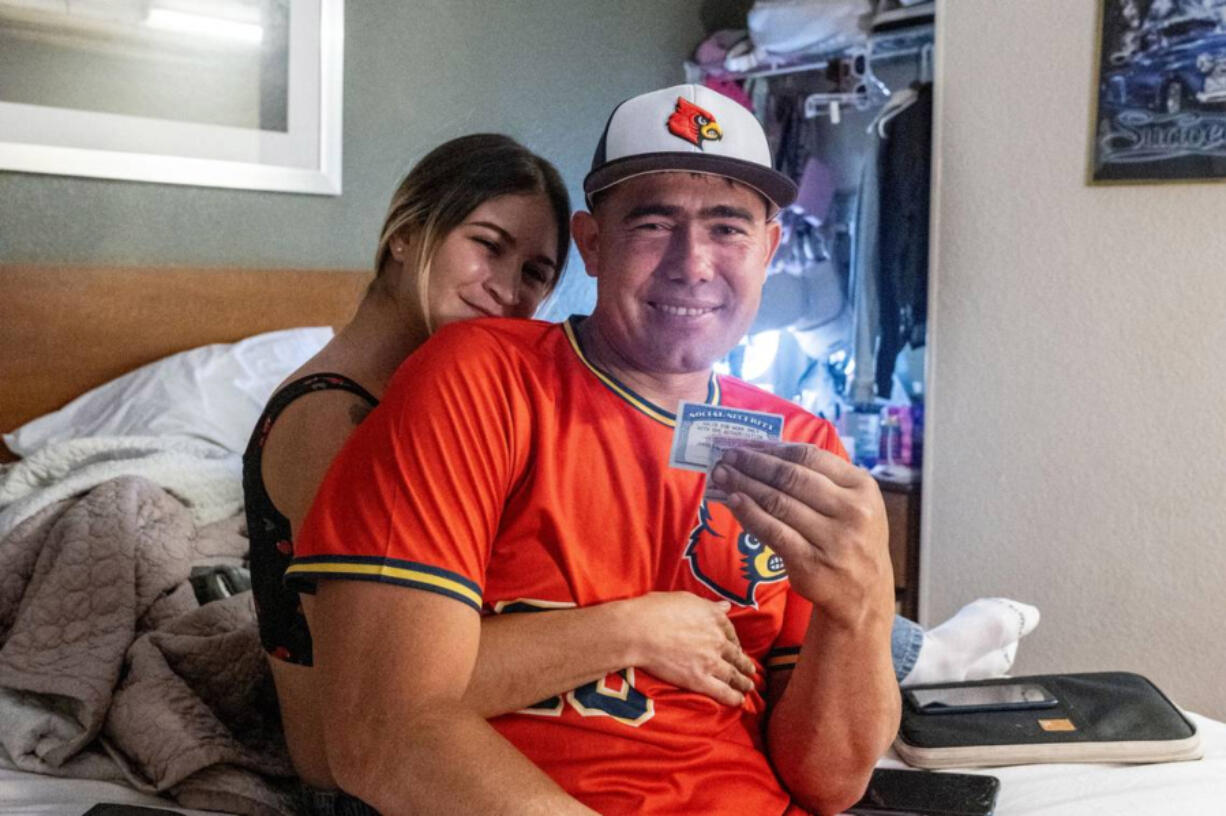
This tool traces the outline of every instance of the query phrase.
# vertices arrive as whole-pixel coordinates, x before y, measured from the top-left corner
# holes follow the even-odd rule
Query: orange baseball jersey
[[[726,506],[703,502],[704,474],[668,467],[675,415],[643,399],[586,359],[572,320],[563,324],[495,319],[472,321],[444,328],[400,368],[379,405],[360,426],[330,469],[300,534],[286,581],[308,592],[321,577],[376,580],[441,594],[489,614],[592,605],[658,591],[686,590],[708,599],[732,601],[730,616],[745,652],[758,664],[757,687],[738,709],[630,668],[493,722],[493,726],[571,794],[600,813],[780,814],[796,812],[763,752],[765,670],[794,665],[812,611],[809,603],[791,591],[781,559],[740,528]],[[832,426],[798,407],[730,377],[711,377],[707,402],[784,414],[784,439],[809,442],[844,455]]]

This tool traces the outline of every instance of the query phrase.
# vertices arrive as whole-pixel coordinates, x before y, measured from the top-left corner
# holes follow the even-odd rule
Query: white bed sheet
[[[218,816],[212,812],[177,808],[173,801],[142,793],[125,785],[103,781],[61,778],[0,767],[0,813],[4,816],[80,816],[97,803],[113,803],[166,809],[190,816]]]
[[[1144,765],[1058,764],[967,770],[994,775],[1002,782],[995,816],[1220,816],[1226,813],[1226,723],[1189,713],[1201,733],[1205,751],[1202,760]],[[0,768],[0,816],[80,816],[95,803],[110,802],[165,808],[193,816],[215,816],[206,812],[175,808],[172,803],[114,783],[63,779]],[[885,767],[907,767],[891,753],[881,764]]]

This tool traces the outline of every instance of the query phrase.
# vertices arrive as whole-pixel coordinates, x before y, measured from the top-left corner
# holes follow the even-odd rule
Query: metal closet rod
[[[870,62],[920,55],[925,46],[932,46],[935,27],[931,24],[883,34],[871,35],[867,40]],[[783,66],[759,69],[743,72],[720,72],[718,77],[738,80],[770,77],[803,72],[823,70],[833,61],[847,56],[849,50],[857,46],[851,46],[829,54],[821,55],[819,59]],[[691,70],[699,80],[705,72],[700,66],[686,62],[687,79],[691,77]]]

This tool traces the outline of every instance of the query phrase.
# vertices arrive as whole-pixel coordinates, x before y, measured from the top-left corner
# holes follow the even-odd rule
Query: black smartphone
[[[986,775],[878,768],[874,771],[864,797],[845,813],[860,816],[993,816],[999,787],[999,779]]]
[[[1050,708],[1057,705],[1058,699],[1040,684],[1028,683],[1019,683],[984,685],[962,685],[946,687],[909,689],[904,693],[911,706],[917,711],[924,714],[944,714]]]

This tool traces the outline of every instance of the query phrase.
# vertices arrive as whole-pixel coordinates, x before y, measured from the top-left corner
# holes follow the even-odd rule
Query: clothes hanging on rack
[[[932,86],[925,67],[931,60],[931,32],[900,29],[889,36],[908,37],[906,49],[890,47],[845,50],[825,57],[823,76],[767,80],[766,75],[746,79],[745,89],[767,130],[776,168],[796,179],[810,181],[806,188],[815,194],[799,198],[791,213],[835,234],[835,224],[842,230],[843,258],[826,265],[821,280],[843,281],[846,309],[821,325],[822,344],[801,344],[815,358],[828,358],[835,348],[825,337],[841,325],[840,350],[849,354],[838,362],[840,376],[847,375],[846,386],[839,389],[850,403],[862,405],[893,396],[893,379],[900,350],[924,346],[926,325]],[[883,105],[877,115],[849,112],[859,132],[872,116],[867,143],[852,134],[833,134],[829,120],[806,113],[807,103],[832,85],[840,92],[870,83],[884,92],[873,96],[871,108]],[[765,298],[760,328],[784,325],[800,339],[810,330],[799,318],[798,287],[805,292],[803,314],[813,307],[810,295],[831,296],[804,275],[795,281],[775,281],[776,299]],[[913,54],[917,56],[920,81],[891,91],[873,73],[872,59],[886,60]],[[841,215],[824,214],[835,186],[858,183],[839,172],[835,161],[854,161],[853,149],[864,162],[859,168],[858,193],[846,192],[847,204]],[[786,257],[788,234],[779,258]]]
[[[852,286],[855,314],[852,354],[855,365],[848,394],[853,405],[871,403],[875,397],[891,398],[896,357],[905,345],[923,346],[926,327],[932,100],[932,84],[916,84],[909,95],[898,94],[869,127],[870,141],[862,171],[854,229]]]
[[[847,393],[854,405],[871,404],[874,397],[876,340],[879,329],[878,293],[879,279],[879,250],[878,239],[880,211],[880,156],[883,140],[873,129],[862,167],[854,221],[850,226],[852,234],[851,287],[854,307],[853,322],[852,355],[854,369]]]
[[[917,348],[925,344],[928,278],[932,111],[932,84],[914,85],[917,99],[885,124],[888,138],[881,156],[879,246],[880,282],[878,294],[880,321],[880,339],[876,359],[877,394],[889,398],[897,355],[906,346]]]

